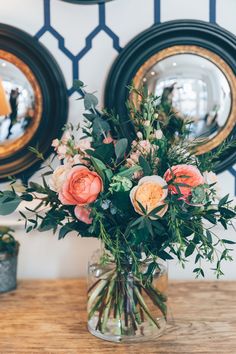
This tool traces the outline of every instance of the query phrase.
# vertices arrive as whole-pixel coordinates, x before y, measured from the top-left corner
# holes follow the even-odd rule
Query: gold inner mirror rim
[[[34,110],[34,117],[31,119],[33,120],[29,128],[25,131],[23,135],[13,140],[8,142],[0,143],[0,159],[6,158],[14,154],[25,147],[28,144],[35,134],[39,126],[42,116],[43,105],[43,101],[41,89],[37,80],[34,74],[27,64],[13,54],[9,52],[3,51],[5,50],[0,50],[0,59],[4,60],[14,65],[24,74],[31,85],[33,90],[35,99]]]
[[[206,142],[198,146],[197,150],[197,154],[202,154],[208,152],[212,150],[221,144],[229,135],[232,131],[235,125],[236,119],[236,84],[235,75],[233,71],[229,65],[218,55],[202,47],[193,45],[177,45],[162,50],[157,53],[149,58],[139,69],[133,79],[133,83],[135,88],[140,88],[143,82],[143,79],[148,71],[156,64],[164,59],[174,55],[183,54],[194,54],[202,57],[209,60],[219,68],[226,78],[230,87],[231,93],[231,109],[227,120],[224,126],[219,130],[218,134],[210,139]],[[138,103],[137,98],[133,96],[134,102],[137,107]]]

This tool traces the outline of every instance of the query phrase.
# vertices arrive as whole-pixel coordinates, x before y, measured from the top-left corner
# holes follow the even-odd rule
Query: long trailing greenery
[[[214,232],[214,225],[219,223],[226,229],[233,224],[236,212],[229,199],[229,195],[219,198],[217,194],[216,181],[208,179],[213,176],[214,165],[228,147],[227,143],[218,147],[215,151],[201,156],[196,155],[196,147],[202,142],[198,139],[189,140],[191,122],[180,117],[172,112],[166,114],[167,107],[154,94],[148,94],[146,87],[140,90],[130,87],[131,98],[127,103],[127,118],[121,121],[114,112],[101,111],[97,109],[98,101],[94,94],[87,92],[83,82],[77,81],[75,87],[83,93],[85,125],[76,127],[69,124],[65,127],[65,136],[60,140],[55,140],[53,144],[57,156],[62,163],[60,171],[47,164],[46,172],[42,174],[42,185],[31,181],[22,194],[16,193],[13,182],[9,191],[0,191],[0,214],[5,215],[13,212],[22,201],[39,201],[35,208],[26,207],[28,213],[19,212],[24,220],[27,233],[33,230],[58,232],[60,240],[72,231],[76,231],[81,237],[96,237],[102,240],[109,259],[115,263],[115,273],[110,273],[110,278],[98,285],[99,297],[91,296],[94,301],[90,315],[96,310],[100,310],[98,329],[105,328],[104,320],[109,314],[105,310],[108,300],[114,308],[114,296],[117,296],[116,280],[123,276],[124,271],[128,274],[132,273],[139,285],[134,287],[136,302],[146,312],[142,297],[139,292],[139,286],[144,287],[149,295],[165,315],[163,297],[152,288],[152,275],[158,267],[158,259],[169,260],[176,258],[184,266],[190,256],[195,255],[195,265],[193,272],[198,276],[204,276],[204,271],[201,265],[203,259],[215,264],[213,268],[218,277],[223,274],[221,265],[223,260],[232,260],[230,253],[233,241],[221,238]],[[93,173],[90,177],[96,179],[96,188],[100,186],[96,197],[89,195],[86,202],[81,203],[81,197],[75,195],[78,189],[83,192],[79,176],[70,186],[71,170],[82,167]],[[139,269],[143,258],[152,260],[147,274],[143,274]],[[129,138],[125,134],[124,124],[133,122],[133,130]],[[44,159],[41,153],[32,148],[39,158]],[[83,133],[79,141],[76,136],[78,131]],[[139,322],[131,316],[135,327]],[[123,289],[120,293],[128,295],[128,290]],[[178,169],[188,172],[177,173]],[[151,315],[148,311],[149,320]]]

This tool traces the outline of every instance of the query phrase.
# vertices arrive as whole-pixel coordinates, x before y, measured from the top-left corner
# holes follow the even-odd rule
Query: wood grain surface
[[[61,354],[102,354],[122,354],[155,354],[187,354],[194,353],[209,354],[236,354],[236,282],[172,282],[169,289],[170,319],[168,327],[164,335],[155,341],[139,344],[115,344],[103,341],[94,337],[88,333],[86,326],[86,280],[80,280],[30,281],[20,281],[17,290],[6,294],[0,294],[0,354],[7,354],[32,354],[40,353]]]

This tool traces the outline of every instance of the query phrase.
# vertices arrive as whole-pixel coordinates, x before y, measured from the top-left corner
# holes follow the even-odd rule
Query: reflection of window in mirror
[[[191,137],[214,137],[225,124],[230,113],[231,107],[231,92],[229,84],[223,72],[211,61],[199,55],[188,53],[169,56],[155,63],[145,74],[143,81],[148,87],[149,91],[154,93],[159,97],[162,102],[164,98],[168,100],[172,110],[179,116],[192,120],[191,133]]]
[[[10,110],[8,113],[1,116],[0,121],[0,143],[8,142],[12,140],[16,139],[24,134],[26,130],[29,126],[34,116],[33,109],[34,111],[34,92],[32,87],[30,83],[27,78],[22,71],[13,64],[5,60],[0,59],[0,76],[2,79],[2,84],[3,88]]]

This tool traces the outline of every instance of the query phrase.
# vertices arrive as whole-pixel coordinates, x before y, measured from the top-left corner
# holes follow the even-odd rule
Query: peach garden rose
[[[84,206],[89,204],[95,201],[103,188],[103,183],[101,178],[95,171],[90,171],[87,167],[83,166],[74,166],[71,170],[67,176],[66,180],[63,185],[59,193],[59,199],[63,205],[73,205]]]
[[[132,203],[135,210],[138,214],[143,215],[143,212],[140,207],[139,203],[146,209],[148,214],[156,208],[166,203],[164,201],[168,193],[167,184],[164,179],[159,176],[154,175],[152,176],[146,176],[140,179],[138,185],[133,188],[130,193],[130,198]],[[167,203],[161,210],[157,212],[156,216],[162,217],[168,209]],[[154,217],[149,217],[152,218]]]
[[[173,166],[165,172],[164,177],[166,181],[166,182],[170,182],[169,186],[168,187],[169,191],[173,194],[178,194],[177,188],[172,183],[171,185],[171,181],[172,179],[174,183],[185,184],[187,185],[185,186],[179,186],[179,189],[181,193],[184,200],[187,200],[191,193],[192,189],[200,185],[204,184],[204,178],[198,169],[198,168],[192,165],[182,164],[174,166]]]

